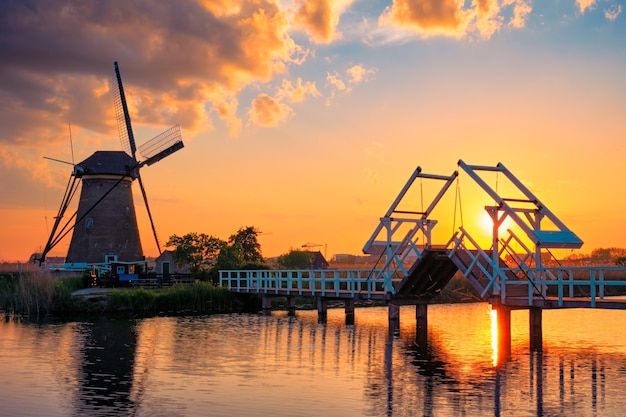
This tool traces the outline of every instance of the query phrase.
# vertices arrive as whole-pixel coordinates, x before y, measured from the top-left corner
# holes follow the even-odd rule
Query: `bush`
[[[198,282],[188,285],[171,287],[158,295],[156,306],[159,312],[173,312],[177,313],[184,312],[209,313],[233,311],[234,299],[233,294],[226,290],[215,286],[210,283],[204,282]]]

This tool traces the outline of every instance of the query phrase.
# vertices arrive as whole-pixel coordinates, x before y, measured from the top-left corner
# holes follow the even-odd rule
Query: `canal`
[[[514,311],[511,316],[512,332],[511,358],[499,361],[490,306],[484,303],[429,306],[428,346],[416,346],[414,307],[402,307],[399,328],[389,329],[386,307],[356,308],[355,324],[346,327],[343,308],[329,309],[327,324],[317,324],[317,311],[298,311],[294,318],[276,310],[270,317],[259,315],[224,315],[125,319],[103,318],[91,321],[74,321],[37,324],[11,318],[0,320],[0,416],[339,416],[620,416],[626,408],[626,311],[580,309],[543,312],[543,353],[529,352],[528,311]]]

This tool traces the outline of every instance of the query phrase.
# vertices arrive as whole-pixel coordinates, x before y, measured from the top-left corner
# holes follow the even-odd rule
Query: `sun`
[[[488,215],[487,211],[483,211],[480,215],[479,223],[482,230],[488,234],[489,235],[491,235],[493,231],[493,221],[489,214]]]
[[[488,235],[492,235],[493,231],[493,220],[487,212],[488,211],[484,211],[480,214],[479,223],[482,230]],[[511,227],[511,219],[507,216],[499,227],[498,231],[499,235]]]

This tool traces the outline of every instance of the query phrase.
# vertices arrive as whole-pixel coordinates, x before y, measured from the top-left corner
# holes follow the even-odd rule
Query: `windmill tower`
[[[63,200],[47,243],[39,259],[42,265],[48,252],[71,231],[72,236],[66,259],[66,264],[99,264],[113,261],[124,262],[132,262],[144,260],[134,204],[132,196],[132,184],[137,180],[141,190],[158,250],[162,252],[150,210],[147,195],[140,174],[141,167],[153,164],[184,147],[179,126],[174,126],[141,146],[139,150],[142,160],[138,159],[134,137],[118,64],[114,62],[115,76],[111,89],[114,93],[114,102],[119,134],[124,151],[97,151],[85,160],[75,165],[66,189]],[[61,226],[61,222],[81,182],[80,198],[77,211]]]

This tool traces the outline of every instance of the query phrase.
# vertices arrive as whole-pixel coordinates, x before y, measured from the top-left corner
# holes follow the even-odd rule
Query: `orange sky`
[[[138,146],[177,122],[181,125],[185,149],[141,171],[161,242],[173,234],[200,232],[226,239],[244,225],[260,228],[263,255],[273,257],[309,242],[327,246],[328,254],[358,253],[407,179],[418,164],[425,172],[450,175],[460,158],[470,164],[495,165],[501,161],[585,242],[581,254],[598,247],[626,247],[624,138],[626,106],[626,27],[621,3],[614,1],[535,2],[523,0],[481,0],[471,4],[450,0],[344,1],[182,1],[175,4],[71,1],[2,4],[0,102],[0,261],[23,261],[44,246],[72,167],[42,157],[72,161],[68,127],[71,122],[74,160],[82,161],[97,150],[120,150],[109,83],[114,61],[119,61]],[[157,254],[139,191],[135,186],[144,253],[149,256]],[[484,201],[463,195],[464,223],[479,222]],[[51,255],[65,255],[70,238],[56,246]],[[442,214],[441,225],[450,224],[454,209]],[[462,193],[470,179],[461,175]]]

